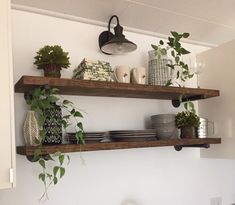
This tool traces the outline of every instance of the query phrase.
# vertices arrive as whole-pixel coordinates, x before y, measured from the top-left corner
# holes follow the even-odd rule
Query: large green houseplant
[[[37,148],[31,161],[35,162],[37,161],[41,167],[41,171],[38,176],[40,181],[42,181],[44,186],[44,193],[40,199],[48,199],[48,195],[47,191],[49,187],[53,184],[57,184],[58,180],[64,176],[65,172],[65,163],[70,161],[68,155],[60,152],[52,153],[54,154],[47,153],[43,153],[42,146],[45,140],[45,129],[44,125],[48,115],[48,109],[52,109],[56,106],[61,108],[65,113],[62,117],[62,121],[61,122],[64,129],[73,124],[76,134],[77,142],[82,144],[84,143],[83,134],[83,126],[79,119],[83,117],[80,111],[74,106],[72,102],[57,96],[59,90],[55,88],[43,87],[38,87],[25,94],[25,99],[31,110],[35,111],[39,127],[39,138],[34,140]],[[75,125],[71,122],[76,121]],[[52,168],[50,167],[52,163]]]
[[[167,81],[166,86],[172,85],[174,83],[178,85],[178,86],[182,86],[181,85],[177,80],[184,82],[188,79],[192,78],[194,74],[193,73],[190,67],[182,60],[182,56],[190,53],[190,51],[186,50],[182,45],[180,41],[189,37],[190,33],[178,33],[174,31],[171,31],[171,36],[168,37],[168,41],[166,43],[167,45],[165,46],[163,41],[161,40],[160,40],[158,45],[151,45],[155,52],[155,55],[159,58],[159,60],[162,55],[169,55],[173,58],[174,62],[171,64],[167,64],[166,66],[173,70],[171,71],[177,75],[172,77],[172,78]]]
[[[34,64],[36,65],[38,69],[43,69],[44,71],[44,75],[47,77],[61,77],[61,75],[60,70],[63,68],[68,68],[70,64],[69,59],[68,52],[64,52],[61,46],[57,45],[51,46],[47,45],[42,48],[41,47],[34,58],[35,60]]]

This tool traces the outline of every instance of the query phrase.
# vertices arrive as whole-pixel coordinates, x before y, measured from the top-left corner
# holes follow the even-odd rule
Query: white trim
[[[16,157],[15,138],[15,117],[14,98],[14,89],[13,70],[13,65],[12,46],[12,39],[11,26],[12,28],[11,21],[11,4],[9,0],[8,2],[8,25],[7,23],[8,29],[7,27],[8,33],[8,51],[9,71],[9,88],[10,92],[9,96],[10,108],[11,134],[11,150],[12,156],[11,154],[12,162],[12,168],[10,169],[11,177],[11,181],[12,187],[15,187],[16,185]]]
[[[69,20],[79,22],[87,24],[99,26],[103,27],[107,27],[107,22],[103,23],[105,22],[97,21],[80,17],[66,14],[38,8],[20,5],[18,4],[11,4],[11,8],[15,10],[23,11],[28,12],[54,17]],[[129,27],[125,27],[125,31],[141,34],[156,37],[166,39],[168,38],[168,35],[161,34],[157,33]],[[218,45],[207,43],[191,40],[184,40],[183,42],[201,46],[212,48],[217,46]]]

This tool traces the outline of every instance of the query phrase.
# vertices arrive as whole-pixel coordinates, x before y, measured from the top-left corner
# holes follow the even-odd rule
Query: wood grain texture
[[[127,142],[120,142],[98,143],[91,143],[83,145],[75,144],[63,144],[59,145],[43,146],[41,148],[43,154],[50,153],[54,153],[58,151],[65,153],[84,151],[88,151],[109,150],[125,149],[136,148],[159,147],[167,146],[184,145],[193,145],[214,144],[220,144],[221,142],[221,138],[203,138],[199,139],[182,139],[160,140],[149,141]],[[17,149],[17,153],[21,155],[29,155],[27,156],[33,155],[36,148],[37,147],[31,146],[18,146]]]
[[[15,92],[22,93],[26,92],[36,87],[41,86],[47,85],[58,88],[60,90],[60,94],[71,95],[97,96],[114,97],[134,98],[157,99],[173,100],[177,100],[182,93],[187,99],[196,100],[219,96],[219,91],[217,90],[206,89],[192,88],[169,87],[154,85],[146,85],[121,83],[109,82],[93,81],[72,79],[58,78],[54,78],[34,76],[22,76],[20,80],[15,84]]]

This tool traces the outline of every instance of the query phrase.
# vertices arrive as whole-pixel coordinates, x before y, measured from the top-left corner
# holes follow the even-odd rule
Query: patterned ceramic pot
[[[61,144],[62,142],[62,113],[61,109],[58,105],[54,104],[53,108],[47,110],[47,116],[45,122],[44,127],[46,134],[45,139],[43,144]]]

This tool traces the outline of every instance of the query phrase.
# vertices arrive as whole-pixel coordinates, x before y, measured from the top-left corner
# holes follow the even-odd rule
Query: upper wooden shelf
[[[177,151],[181,150],[183,146],[184,147],[203,147],[208,148],[210,144],[220,144],[221,142],[221,138],[199,138],[195,139],[177,139],[159,140],[147,141],[125,142],[118,142],[96,143],[88,143],[83,145],[77,144],[68,144],[54,145],[42,146],[41,149],[42,154],[48,154],[48,153],[52,154],[58,151],[65,153],[84,151],[88,151],[109,150],[123,149],[138,148],[157,147],[170,146],[174,146]],[[34,155],[34,152],[37,147],[33,146],[18,146],[17,148],[17,152],[18,154],[30,156]]]
[[[136,98],[157,99],[174,100],[178,100],[179,96],[183,93],[185,99],[192,100],[196,100],[219,96],[219,90],[195,88],[172,87],[168,87],[155,85],[146,85],[121,83],[109,82],[93,81],[72,79],[58,78],[54,78],[34,76],[22,76],[19,81],[15,85],[15,92],[22,93],[26,92],[36,87],[46,85],[60,89],[60,94],[71,95],[97,96],[115,97]]]

